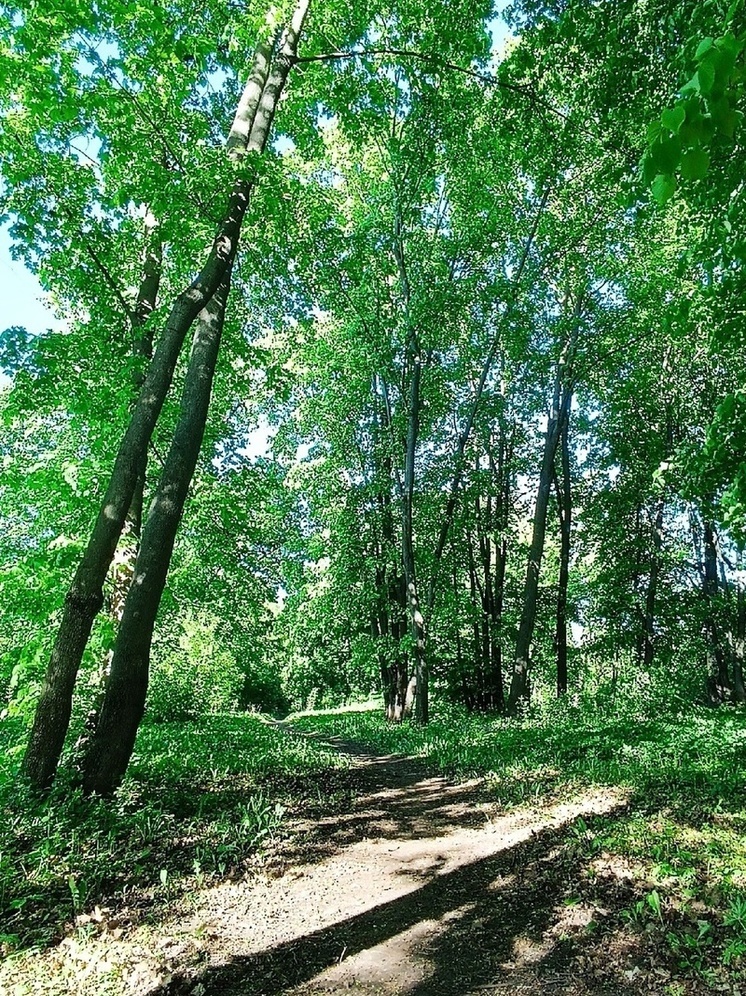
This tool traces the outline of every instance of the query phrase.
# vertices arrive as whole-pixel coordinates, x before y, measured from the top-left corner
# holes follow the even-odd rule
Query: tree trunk
[[[148,319],[156,308],[161,279],[163,246],[157,220],[148,209],[145,220],[145,249],[143,261],[143,274],[132,319],[133,343],[132,350],[134,362],[132,373],[132,402],[134,407],[144,382],[147,364],[152,360],[154,328],[148,325]],[[126,516],[118,552],[112,565],[112,584],[114,589],[112,614],[118,626],[127,590],[132,577],[141,534],[147,459],[146,448],[139,470],[134,492]]]
[[[21,772],[35,788],[47,788],[53,779],[69,724],[75,681],[94,620],[103,603],[102,588],[142,470],[152,432],[167,395],[181,349],[189,329],[221,285],[235,257],[242,226],[254,180],[250,177],[235,180],[225,215],[206,262],[195,280],[176,298],[119,449],[105,497],[88,544],[65,599],[65,606],[36,711]],[[279,98],[293,59],[309,0],[300,0],[272,75],[269,79],[270,46],[260,45],[228,140],[229,154],[235,157],[264,150]]]
[[[561,488],[556,477],[560,531],[560,556],[555,639],[557,662],[557,696],[561,697],[567,693],[568,683],[567,656],[567,593],[568,587],[571,532],[572,503],[569,450],[569,410],[562,423],[560,435],[560,445],[562,476]]]
[[[504,536],[500,536],[496,545],[492,630],[491,639],[492,644],[491,701],[491,707],[503,713],[505,706],[502,655],[502,637],[505,579],[507,556],[507,543]]]
[[[409,382],[404,470],[402,489],[402,562],[411,630],[414,671],[408,690],[408,697],[414,694],[414,715],[417,723],[427,724],[429,716],[428,701],[428,676],[425,652],[425,625],[419,598],[414,545],[413,514],[416,456],[419,439],[423,362],[418,335],[410,312],[411,292],[404,253],[404,239],[402,218],[397,208],[394,236],[394,254],[398,269],[407,329],[406,352]]]
[[[130,315],[133,336],[132,349],[133,364],[131,377],[132,391],[131,408],[135,405],[144,381],[147,364],[152,360],[154,328],[147,321],[156,308],[161,279],[163,246],[158,221],[149,209],[145,218],[145,250],[143,256],[143,274],[134,308]],[[108,614],[115,632],[120,623],[128,590],[133,577],[141,536],[147,465],[147,448],[143,454],[134,491],[121,533],[108,574],[108,583],[111,593],[108,600]],[[86,732],[75,747],[84,748],[88,734],[95,728],[104,684],[111,665],[111,651],[101,665],[98,700],[93,706],[86,722]]]
[[[483,600],[478,586],[472,536],[470,531],[467,531],[466,542],[468,554],[470,600],[473,614],[472,623],[473,657],[472,674],[472,683],[474,690],[474,706],[480,710],[484,708],[484,680],[485,662],[483,636]],[[478,605],[482,611],[479,616],[476,615]]]
[[[387,722],[401,723],[406,713],[406,698],[409,678],[407,657],[403,643],[407,630],[407,612],[406,589],[400,566],[400,558],[396,542],[391,493],[393,485],[393,463],[390,452],[384,449],[381,461],[381,472],[377,474],[381,540],[378,551],[376,579],[378,611],[380,622],[379,628],[381,643],[381,672],[384,697],[384,712]],[[376,374],[373,381],[374,405],[373,415],[374,435],[374,458],[378,467],[379,439],[378,434],[379,420],[377,406],[381,397],[378,388],[380,378]],[[382,419],[390,430],[388,413],[384,404]]]
[[[744,655],[746,648],[746,593],[740,581],[737,587],[737,614],[736,637],[734,643],[733,666],[733,702],[742,703],[746,701],[746,687],[744,683]]]
[[[496,491],[499,496],[494,523],[494,576],[492,584],[491,657],[490,687],[491,691],[491,707],[503,712],[505,708],[503,673],[503,618],[505,579],[507,563],[507,542],[511,489],[511,465],[513,452],[515,425],[509,440],[504,424],[499,425],[498,454],[496,463],[489,446],[488,455],[492,475],[497,484]]]
[[[536,619],[539,577],[544,548],[549,497],[553,474],[554,461],[563,423],[569,409],[571,391],[562,388],[562,369],[560,364],[556,375],[552,408],[547,428],[533,523],[533,529],[522,601],[522,611],[516,645],[513,671],[508,702],[508,711],[514,713],[519,701],[528,696],[528,675],[530,650]]]
[[[153,629],[169,566],[175,538],[203,438],[224,320],[230,277],[227,273],[223,282],[200,316],[183,391],[180,416],[153,503],[148,514],[135,569],[135,579],[129,590],[116,640],[111,667],[99,720],[83,759],[83,783],[85,793],[110,794],[121,782],[130,758],[145,704]]]
[[[407,611],[404,581],[400,575],[382,593],[386,607],[380,613],[383,648],[382,680],[384,692],[385,717],[388,722],[401,723],[405,716],[407,691],[409,681],[407,659],[402,647],[402,642],[407,630]]]
[[[727,657],[722,646],[718,616],[718,596],[719,592],[717,559],[716,530],[712,520],[706,519],[703,523],[704,581],[705,615],[705,633],[707,644],[708,668],[708,697],[711,703],[715,704],[725,701],[731,688]]]
[[[662,497],[657,503],[655,519],[653,525],[653,547],[651,555],[649,576],[645,602],[645,611],[643,627],[643,667],[648,670],[653,660],[655,651],[654,636],[654,630],[656,603],[660,569],[660,553],[662,545],[665,503]]]

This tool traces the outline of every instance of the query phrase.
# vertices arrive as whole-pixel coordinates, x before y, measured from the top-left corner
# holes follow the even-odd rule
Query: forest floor
[[[609,785],[564,792],[505,811],[484,779],[460,780],[434,774],[432,763],[391,754],[328,731],[280,726],[273,731],[298,742],[316,744],[342,758],[352,791],[300,805],[263,857],[246,872],[177,896],[129,925],[108,906],[78,915],[75,928],[52,947],[11,957],[0,971],[0,992],[14,996],[60,993],[159,996],[309,996],[313,994],[372,996],[449,996],[521,994],[548,996],[660,993],[669,996],[710,992],[741,993],[734,977],[704,978],[676,972],[655,928],[655,904],[640,902],[640,869],[633,860],[592,845],[594,826],[629,816],[630,790]]]

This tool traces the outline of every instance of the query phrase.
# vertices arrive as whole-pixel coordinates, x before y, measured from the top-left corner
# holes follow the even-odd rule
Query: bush
[[[238,707],[245,676],[233,653],[225,647],[218,635],[219,621],[203,610],[197,613],[190,611],[181,622],[177,646],[172,646],[161,656],[156,648],[154,652],[154,664],[148,696],[147,715],[157,722],[193,717],[201,714],[233,711]]]

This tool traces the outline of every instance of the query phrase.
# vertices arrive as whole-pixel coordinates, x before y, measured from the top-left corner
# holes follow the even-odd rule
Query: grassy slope
[[[44,944],[53,939],[83,911],[90,912],[96,904],[133,911],[150,908],[204,882],[244,872],[282,821],[285,809],[303,798],[328,801],[337,790],[349,791],[346,760],[321,745],[292,737],[253,716],[207,716],[193,722],[146,724],[140,730],[134,757],[124,785],[114,800],[85,800],[61,781],[47,803],[30,800],[13,785],[11,763],[0,769],[0,804],[7,814],[0,827],[0,945],[5,954],[30,944]],[[18,730],[0,726],[6,742],[3,757],[17,760]]]

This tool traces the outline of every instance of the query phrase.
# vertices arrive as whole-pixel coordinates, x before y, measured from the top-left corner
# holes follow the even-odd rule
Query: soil
[[[615,911],[630,901],[622,869],[591,867],[581,839],[594,820],[624,809],[627,801],[619,791],[597,790],[544,807],[498,812],[481,782],[456,783],[431,775],[412,759],[376,755],[356,744],[326,740],[351,757],[358,791],[345,811],[317,819],[299,818],[262,868],[248,880],[227,882],[198,894],[190,908],[181,907],[156,928],[135,928],[119,938],[103,932],[82,941],[72,938],[44,956],[46,984],[27,991],[155,996],[309,996],[315,994],[366,996],[448,996],[522,994],[541,996],[636,996],[640,993],[665,992],[667,972],[642,963],[634,934],[620,931]],[[6,991],[26,995],[21,985]]]

